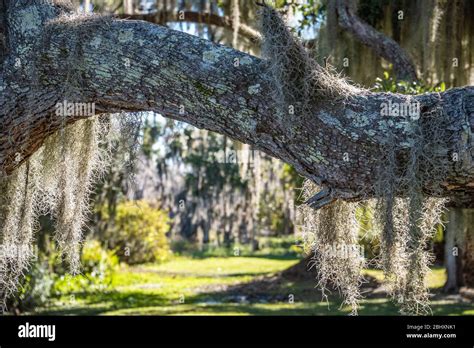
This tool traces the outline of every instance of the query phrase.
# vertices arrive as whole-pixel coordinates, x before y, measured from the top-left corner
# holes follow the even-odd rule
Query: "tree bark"
[[[8,52],[0,79],[0,169],[4,175],[9,174],[37,150],[48,135],[58,130],[65,122],[71,123],[88,116],[80,115],[61,116],[56,113],[56,104],[65,102],[94,103],[97,113],[153,111],[170,118],[223,134],[261,150],[294,166],[298,172],[321,186],[330,187],[334,198],[359,199],[373,195],[369,188],[374,186],[374,172],[380,164],[381,151],[390,133],[396,136],[396,152],[401,155],[409,149],[410,120],[402,118],[384,119],[380,114],[382,104],[389,102],[403,104],[419,102],[422,121],[435,109],[442,109],[448,120],[448,154],[459,153],[459,159],[447,170],[443,193],[452,197],[458,206],[473,206],[474,197],[473,131],[474,123],[474,87],[455,88],[446,92],[413,96],[385,93],[373,93],[363,90],[347,99],[339,98],[321,100],[309,115],[295,115],[290,126],[272,99],[273,87],[267,72],[267,62],[241,52],[189,35],[145,22],[91,17],[56,19],[64,9],[43,1],[7,0]]]
[[[345,30],[349,32],[357,39],[365,45],[373,49],[381,57],[392,63],[396,74],[399,79],[411,81],[417,81],[416,67],[404,49],[399,46],[397,42],[381,33],[374,28],[363,21],[354,13],[353,5],[357,4],[353,1],[345,0],[337,0],[337,12],[340,26]]]

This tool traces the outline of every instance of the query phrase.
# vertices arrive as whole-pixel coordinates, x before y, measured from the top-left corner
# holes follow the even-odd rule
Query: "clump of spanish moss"
[[[363,280],[361,272],[365,264],[364,254],[358,243],[359,224],[356,218],[357,203],[350,203],[339,200],[316,211],[307,205],[300,206],[300,212],[304,220],[303,233],[311,233],[313,238],[303,235],[303,239],[313,253],[311,267],[315,268],[318,278],[318,285],[322,292],[323,297],[327,299],[326,293],[330,287],[337,288],[344,299],[343,304],[351,307],[353,314],[357,314],[358,303],[360,298],[360,285]],[[308,199],[318,192],[318,187],[308,180],[303,185],[303,198]]]
[[[442,110],[435,110],[424,119],[411,120],[409,148],[404,151],[404,156],[397,156],[395,145],[400,141],[393,135],[389,135],[390,140],[383,148],[383,155],[377,176],[377,183],[375,189],[378,200],[376,215],[381,231],[381,245],[380,266],[384,271],[392,296],[401,306],[402,314],[424,314],[429,312],[428,300],[429,296],[425,281],[432,259],[427,246],[435,233],[437,225],[442,223],[441,217],[447,199],[442,198],[432,198],[440,194],[441,184],[449,165],[445,141],[447,139],[445,119]]]
[[[320,66],[310,55],[299,41],[287,27],[284,21],[275,9],[264,5],[261,12],[261,30],[263,34],[262,51],[262,56],[268,58],[269,70],[272,79],[274,90],[273,98],[282,111],[283,120],[294,121],[299,117],[305,117],[323,100],[327,98],[336,99],[346,98],[362,90],[349,84],[343,79],[335,77],[330,71]]]
[[[446,199],[438,198],[443,180],[448,164],[445,117],[442,110],[434,109],[430,114],[418,119],[403,120],[410,125],[402,140],[387,130],[387,144],[380,144],[380,167],[377,173],[374,187],[367,187],[366,197],[372,197],[375,191],[376,202],[373,215],[375,220],[370,224],[380,232],[381,247],[378,264],[384,271],[391,295],[400,305],[403,314],[423,314],[429,311],[427,290],[425,281],[432,259],[427,246],[440,222]],[[298,40],[287,27],[277,11],[264,5],[261,15],[261,29],[264,37],[262,51],[269,63],[269,75],[275,91],[274,97],[283,117],[282,122],[290,130],[300,118],[313,114],[321,100],[344,101],[349,97],[366,91],[351,86],[315,62]],[[357,203],[337,201],[318,210],[304,205],[300,208],[304,221],[304,233],[313,235],[305,238],[314,254],[312,264],[316,268],[320,286],[324,295],[329,284],[335,287],[340,291],[345,303],[351,306],[353,314],[357,313],[358,301],[360,297],[359,287],[362,281],[361,272],[364,265],[363,253],[357,247],[361,222],[356,219]],[[317,187],[308,180],[303,191],[307,200],[317,193]],[[287,111],[293,107],[295,117]],[[399,145],[406,142],[408,136],[408,145]]]
[[[8,177],[1,178],[0,183],[1,192],[0,217],[2,224],[0,228],[0,302],[3,311],[8,297],[15,293],[17,284],[27,269],[33,256],[34,232],[39,228],[38,217],[49,213],[55,220],[55,242],[72,274],[80,272],[80,252],[83,238],[82,232],[89,215],[89,197],[94,181],[99,178],[107,167],[112,146],[121,137],[121,133],[126,134],[127,142],[137,139],[130,134],[131,128],[136,135],[138,122],[136,117],[121,117],[119,122],[108,116],[94,116],[63,127],[53,135],[49,136],[39,150],[29,158]]]
[[[94,119],[88,119],[76,125],[67,127],[59,132],[57,141],[62,145],[59,157],[63,163],[69,163],[58,173],[58,182],[57,203],[55,208],[56,226],[55,241],[64,254],[70,266],[71,272],[78,273],[80,265],[79,258],[82,235],[81,231],[88,213],[88,200],[91,183],[100,162],[98,121]]]
[[[0,257],[0,304],[3,310],[6,298],[13,292],[29,261],[33,254],[32,246],[34,217],[33,219],[35,208],[34,204],[35,192],[34,181],[29,180],[30,170],[30,164],[27,162],[7,179],[3,179],[1,183],[2,199],[0,213],[0,218],[3,223],[2,228]],[[7,202],[9,197],[16,197],[11,202]]]

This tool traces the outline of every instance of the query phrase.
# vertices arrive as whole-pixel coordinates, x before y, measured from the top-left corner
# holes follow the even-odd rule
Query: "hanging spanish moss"
[[[110,151],[116,139],[126,135],[128,141],[137,139],[129,134],[132,130],[136,135],[138,122],[136,117],[121,117],[119,122],[109,117],[91,117],[61,128],[58,132],[48,137],[39,150],[22,164],[9,176],[1,179],[0,184],[2,199],[0,206],[0,218],[3,223],[0,230],[0,250],[2,254],[0,261],[0,308],[5,311],[5,304],[8,297],[15,293],[17,284],[27,269],[34,254],[34,232],[39,228],[38,219],[40,215],[50,214],[55,219],[55,242],[71,273],[80,273],[80,251],[83,238],[82,233],[89,211],[89,198],[93,182],[106,170]]]
[[[0,216],[3,223],[1,237],[1,247],[2,258],[0,258],[0,286],[1,306],[3,311],[6,299],[16,289],[16,285],[23,272],[26,268],[30,259],[33,254],[32,245],[33,236],[32,232],[34,221],[34,198],[35,193],[34,182],[29,178],[30,174],[30,163],[28,161],[6,180],[2,180],[1,186],[2,192],[2,202]],[[7,198],[16,198],[11,200]]]
[[[438,198],[442,182],[448,165],[447,147],[444,141],[447,137],[444,111],[436,109],[422,118],[404,120],[409,126],[403,141],[387,130],[387,142],[381,145],[380,167],[376,174],[375,187],[367,187],[367,196],[374,191],[376,199],[373,225],[380,231],[381,247],[379,258],[380,268],[384,270],[391,294],[405,314],[425,314],[428,310],[428,291],[424,282],[432,259],[427,247],[440,221],[446,199]],[[308,54],[298,40],[288,29],[279,14],[271,7],[262,7],[263,54],[269,61],[269,73],[276,91],[274,97],[282,115],[288,115],[288,109],[293,106],[297,111],[293,117],[307,117],[322,98],[334,100],[343,99],[363,91],[348,84],[317,64]],[[312,266],[316,268],[319,286],[325,297],[329,285],[339,290],[345,303],[352,308],[352,313],[356,314],[360,295],[359,288],[362,281],[361,271],[364,266],[363,253],[357,247],[360,224],[356,217],[357,203],[337,201],[318,210],[305,206],[300,207],[305,234],[311,234],[313,238],[305,237],[313,254]],[[317,186],[307,181],[302,194],[308,199],[317,193]],[[291,114],[286,120],[294,124]],[[399,146],[403,142],[409,143],[405,148]]]
[[[343,79],[337,78],[328,70],[317,64],[294,35],[289,30],[277,11],[270,7],[264,6],[261,12],[261,30],[264,36],[262,47],[262,56],[268,59],[270,76],[274,83],[274,93],[273,98],[281,110],[283,125],[291,125],[296,117],[303,117],[309,114],[323,99],[344,99],[360,91],[359,89],[349,84]],[[284,127],[289,131],[293,127]]]
[[[391,294],[401,306],[402,312],[408,314],[424,314],[429,312],[428,301],[428,292],[424,284],[432,259],[427,247],[435,232],[437,225],[442,223],[441,219],[446,199],[433,197],[439,196],[442,183],[449,164],[444,139],[447,139],[445,119],[442,110],[436,110],[422,119],[411,120],[410,147],[406,154],[403,165],[396,155],[394,145],[400,142],[393,135],[389,136],[390,141],[385,145],[377,178],[377,183],[375,189],[378,200],[376,216],[382,232],[380,264],[388,281]]]
[[[313,237],[303,235],[303,239],[313,254],[310,267],[315,268],[318,278],[318,287],[322,290],[323,298],[326,299],[331,287],[337,289],[344,299],[342,305],[349,305],[353,314],[357,314],[358,303],[361,297],[359,288],[363,280],[361,272],[365,264],[364,255],[358,243],[359,224],[356,218],[357,203],[350,203],[339,200],[316,211],[307,205],[300,206],[300,212],[304,222],[303,233],[313,235]],[[303,198],[308,199],[318,192],[318,187],[308,180],[303,185]]]
[[[100,162],[98,124],[96,119],[88,119],[73,127],[67,127],[61,131],[57,140],[61,145],[60,159],[64,163],[68,163],[58,174],[58,187],[56,212],[56,229],[55,240],[68,262],[72,273],[77,273],[80,267],[79,256],[82,237],[82,229],[88,213],[88,199],[92,180]]]

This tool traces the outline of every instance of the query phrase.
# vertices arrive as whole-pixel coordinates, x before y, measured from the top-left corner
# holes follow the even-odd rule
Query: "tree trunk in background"
[[[127,14],[132,14],[134,13],[133,4],[133,0],[124,0],[124,4],[123,9],[124,7],[124,13]]]
[[[448,222],[445,233],[445,263],[447,274],[447,280],[444,286],[444,291],[450,293],[458,292],[461,287],[465,286],[474,288],[474,209],[450,208],[448,215]]]
[[[465,231],[463,247],[463,252],[460,272],[462,277],[463,285],[467,287],[474,288],[474,209],[463,209],[463,214],[465,226]]]
[[[85,0],[84,3],[84,12],[87,13],[91,12],[91,0]]]
[[[209,245],[210,241],[210,235],[212,223],[212,204],[208,203],[207,204],[208,200],[202,200],[201,202],[204,206],[205,214],[206,214],[201,221],[201,226],[203,230],[203,237],[202,241],[203,247],[207,247]]]
[[[447,275],[447,280],[444,286],[444,291],[450,293],[457,292],[462,284],[457,271],[459,268],[459,247],[457,246],[456,237],[458,231],[462,229],[462,209],[454,208],[449,210],[448,215],[448,223],[445,230],[445,254],[444,256]]]

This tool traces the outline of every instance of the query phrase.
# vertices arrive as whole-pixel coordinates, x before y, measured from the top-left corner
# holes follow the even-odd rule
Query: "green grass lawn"
[[[253,257],[244,257],[214,257],[202,258],[176,257],[167,263],[136,266],[123,266],[114,274],[113,282],[108,290],[96,291],[64,295],[53,299],[47,307],[37,309],[34,314],[101,315],[345,315],[350,312],[349,308],[340,308],[340,299],[336,296],[330,297],[329,302],[322,302],[320,292],[314,288],[317,282],[309,276],[307,280],[297,281],[269,278],[274,274],[290,267],[298,262],[297,258]],[[433,298],[431,307],[434,315],[474,315],[474,303],[466,301],[462,302],[458,298],[438,295]],[[398,315],[398,308],[384,297],[372,295],[362,301],[359,315]],[[443,285],[445,279],[444,270],[435,269],[428,279],[429,286],[435,291]],[[380,271],[371,270],[366,273],[377,279],[383,278]]]

